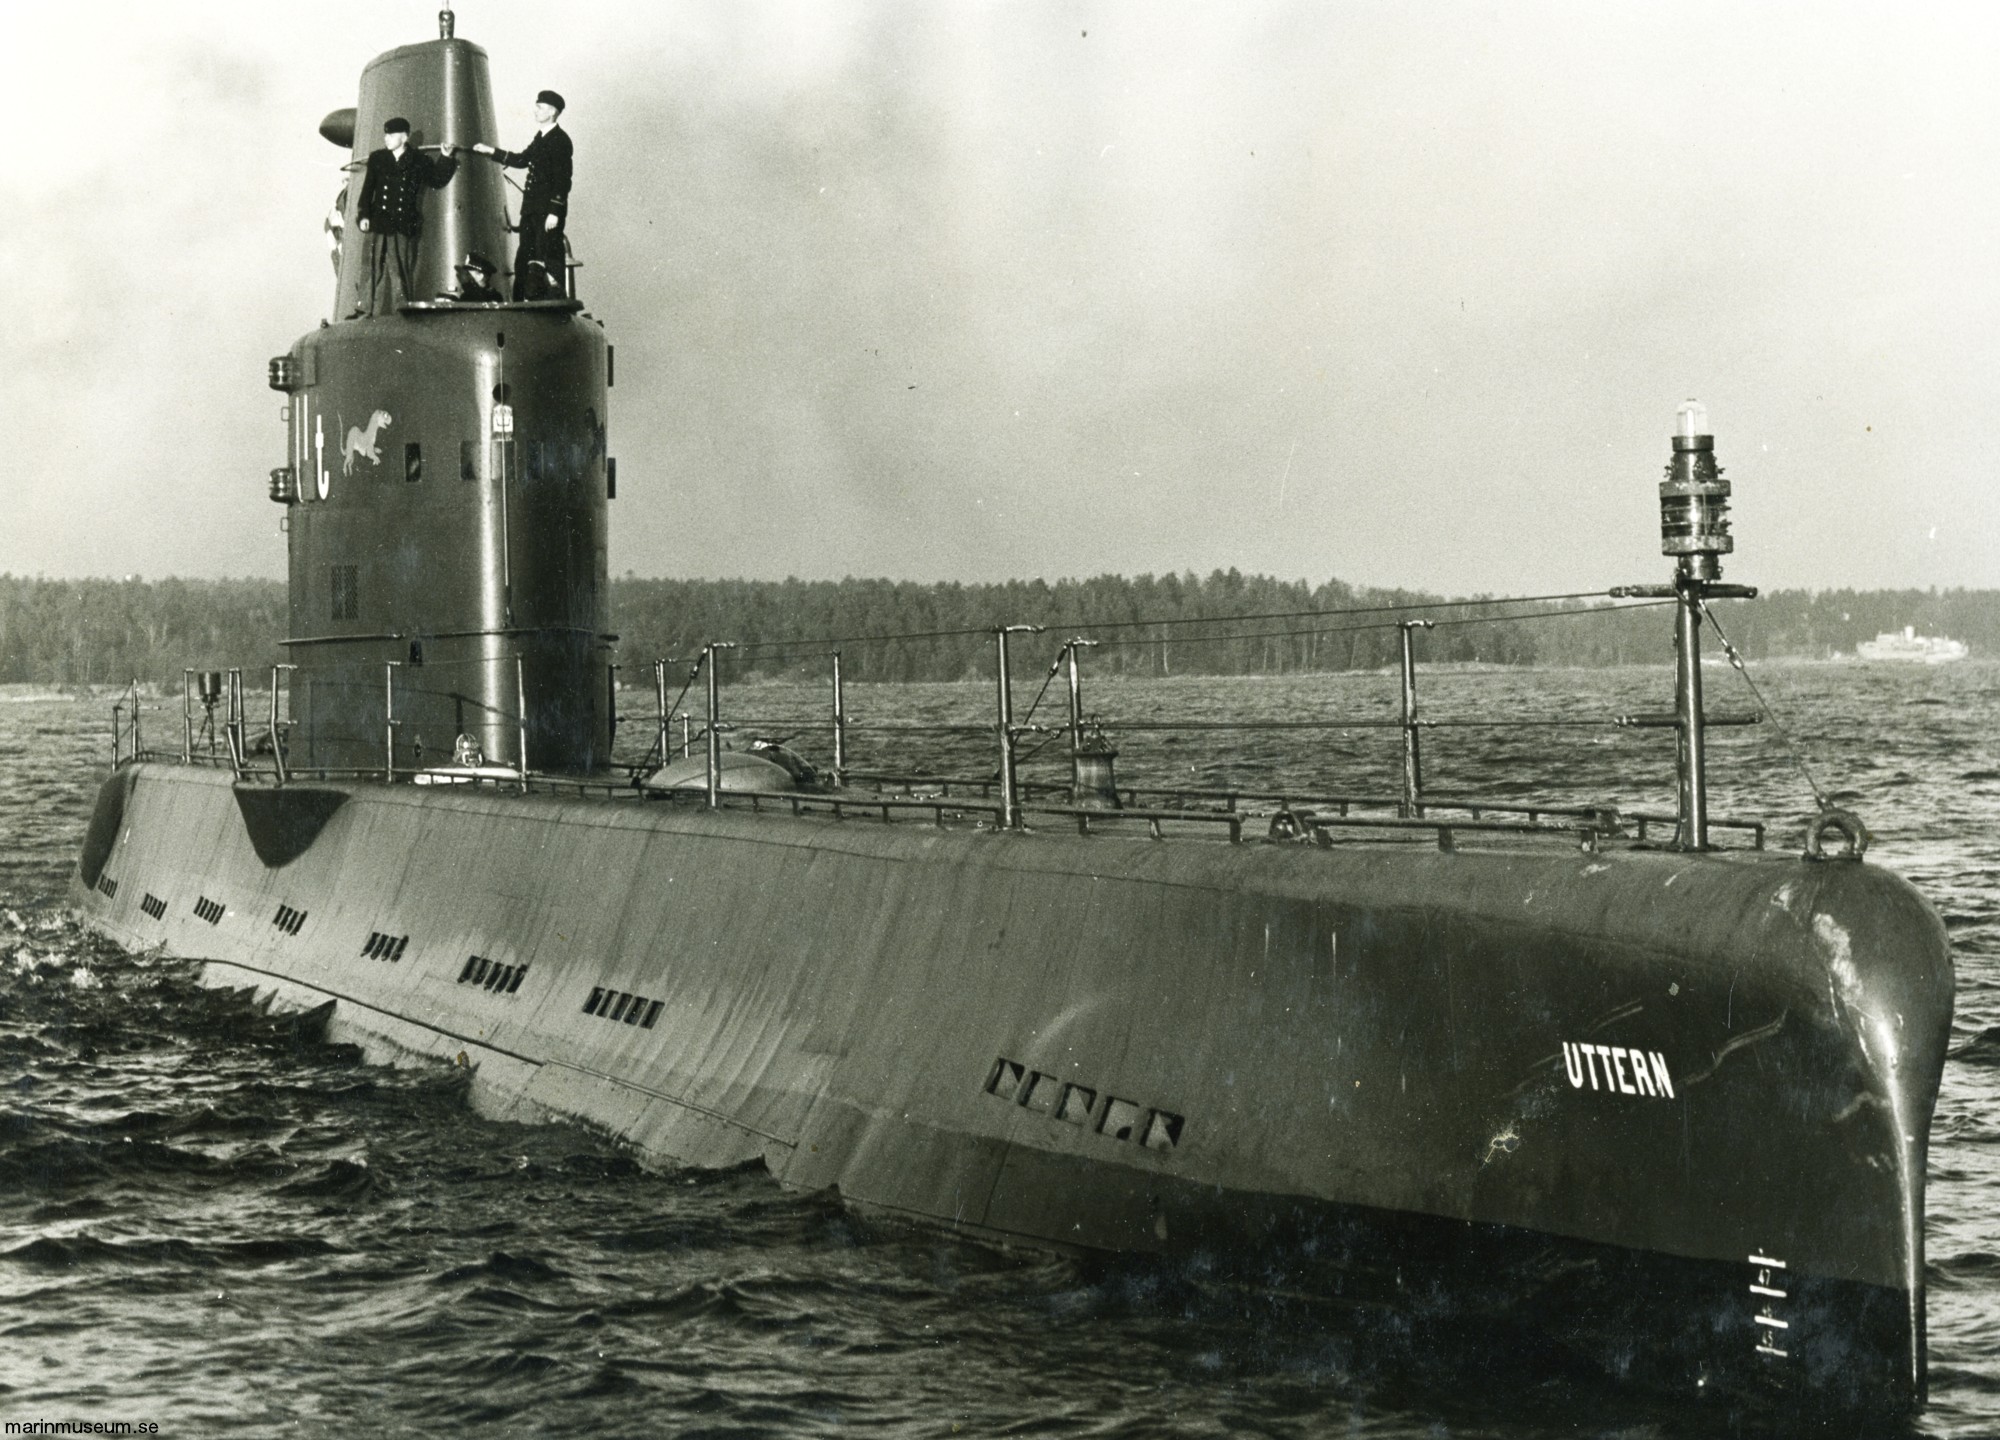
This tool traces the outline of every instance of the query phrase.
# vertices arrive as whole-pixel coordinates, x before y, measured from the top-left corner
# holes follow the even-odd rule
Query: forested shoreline
[[[804,581],[614,579],[611,583],[612,628],[620,637],[617,660],[636,681],[658,656],[689,658],[709,637],[739,642],[730,670],[739,678],[818,671],[836,641],[854,680],[949,680],[990,672],[991,628],[999,623],[1045,625],[1049,633],[1022,641],[1031,666],[1072,632],[1098,640],[1092,671],[1140,675],[1287,673],[1380,668],[1396,658],[1398,618],[1431,618],[1439,624],[1417,641],[1425,663],[1599,666],[1665,660],[1671,646],[1666,612],[1659,607],[1616,608],[1601,599],[1508,600],[1458,597],[1278,580],[1233,571],[969,585],[878,580]],[[267,667],[282,660],[287,611],[284,582],[271,580],[60,580],[0,575],[0,683],[69,687],[140,681],[177,685],[183,668]],[[1967,641],[1976,654],[2000,654],[2000,590],[1781,591],[1716,607],[1722,623],[1747,657],[1826,658],[1902,625]]]

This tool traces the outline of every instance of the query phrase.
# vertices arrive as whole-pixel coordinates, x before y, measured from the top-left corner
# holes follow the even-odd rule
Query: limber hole
[[[1184,1117],[1170,1112],[1155,1110],[1149,1115],[1142,1142],[1146,1148],[1161,1151],[1171,1150],[1176,1147],[1184,1124]]]
[[[1114,1096],[1109,1099],[1098,1127],[1099,1133],[1117,1141],[1125,1141],[1131,1139],[1144,1114],[1142,1107]]]
[[[1024,1074],[1024,1067],[1002,1056],[997,1059],[984,1088],[986,1093],[1012,1100],[1017,1093]]]
[[[1021,1104],[1032,1111],[1053,1116],[1056,1112],[1063,1084],[1057,1077],[1041,1072],[1034,1072],[1020,1099]]]
[[[362,954],[367,957],[395,962],[400,960],[410,940],[408,935],[398,937],[382,932],[370,932],[368,942],[363,946]]]
[[[1071,1083],[1064,1085],[1056,1117],[1071,1124],[1081,1126],[1088,1124],[1095,1106],[1096,1092],[1091,1088]]]
[[[985,1092],[1065,1123],[1091,1129],[1115,1142],[1137,1141],[1145,1147],[1162,1153],[1177,1148],[1185,1123],[1184,1116],[1103,1093],[1092,1086],[1064,1081],[1051,1073],[1029,1070],[1025,1065],[1002,1056],[996,1058],[983,1087]]]
[[[664,1002],[629,992],[622,992],[595,986],[582,1008],[585,1014],[646,1029],[654,1028],[664,1008]],[[523,967],[501,986],[510,991],[519,986],[521,978],[527,967]]]

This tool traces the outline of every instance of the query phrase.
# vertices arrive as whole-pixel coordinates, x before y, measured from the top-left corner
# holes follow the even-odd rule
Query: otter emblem
[[[372,463],[379,465],[380,457],[377,445],[377,432],[392,425],[392,418],[388,411],[377,409],[372,414],[366,428],[348,426],[342,447],[344,475],[351,474],[357,457],[364,457]]]

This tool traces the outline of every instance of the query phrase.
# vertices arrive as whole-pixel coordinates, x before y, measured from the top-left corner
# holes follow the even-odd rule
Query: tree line
[[[1002,623],[1046,626],[1022,651],[1037,661],[1070,634],[1097,640],[1091,672],[1136,676],[1317,672],[1380,668],[1396,663],[1403,617],[1437,621],[1414,642],[1423,663],[1595,666],[1664,661],[1672,651],[1667,609],[1573,599],[1525,603],[1282,580],[1230,571],[973,584],[854,579],[819,581],[612,579],[611,612],[623,674],[638,683],[658,656],[689,660],[708,639],[737,641],[729,672],[736,677],[824,674],[829,650],[840,649],[845,674],[856,680],[949,680],[991,674],[992,628]],[[0,575],[0,682],[65,687],[141,681],[177,686],[183,667],[264,669],[281,660],[287,606],[284,582],[271,580],[58,580]],[[2000,590],[1773,591],[1757,601],[1719,603],[1716,616],[1746,657],[1826,657],[1903,625],[1968,641],[1976,654],[2000,655]]]

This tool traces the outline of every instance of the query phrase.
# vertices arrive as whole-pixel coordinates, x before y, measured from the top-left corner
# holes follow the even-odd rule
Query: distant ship
[[[1936,664],[1962,660],[1969,654],[1969,648],[1965,642],[1945,637],[1919,636],[1913,626],[1906,625],[1901,632],[1880,633],[1875,640],[1859,642],[1856,653],[1860,659],[1870,661],[1891,661]]]
[[[970,777],[859,775],[847,765],[837,643],[811,641],[832,664],[831,762],[819,779],[782,747],[724,751],[717,638],[704,647],[693,717],[670,702],[662,661],[644,761],[615,761],[616,689],[607,600],[612,348],[567,283],[556,297],[505,302],[451,293],[315,328],[269,366],[287,405],[289,450],[268,491],[288,516],[291,663],[273,670],[268,729],[251,734],[240,671],[190,672],[172,741],[120,729],[71,888],[86,924],[126,947],[201,958],[203,984],[252,990],[271,1009],[311,1013],[376,1059],[424,1057],[467,1069],[473,1102],[497,1116],[581,1118],[662,1163],[765,1166],[779,1183],[986,1239],[1156,1259],[1219,1282],[1282,1294],[1482,1316],[1545,1335],[1619,1376],[1692,1398],[1755,1396],[1842,1415],[1919,1407],[1926,1388],[1924,1213],[1927,1146],[1956,989],[1944,925],[1910,883],[1863,858],[1866,829],[1845,811],[1814,816],[1802,852],[1766,846],[1766,825],[1708,815],[1706,728],[1756,718],[1705,713],[1699,652],[1711,600],[1756,594],[1720,580],[1730,492],[1698,405],[1684,407],[1659,493],[1665,581],[1612,590],[1674,611],[1676,668],[1671,708],[1598,720],[1674,733],[1675,813],[1443,796],[1424,788],[1407,619],[1400,721],[1400,780],[1371,796],[1122,787],[1079,719],[1076,639],[1057,652],[1070,677],[1069,780],[1036,785],[1015,768],[1038,728],[1012,710],[1007,617],[993,616],[994,702],[977,727],[989,760]],[[438,39],[385,52],[364,69],[358,105],[322,122],[359,172],[391,116],[422,146],[496,142],[485,51],[453,35],[447,11]],[[417,294],[430,295],[466,252],[506,253],[499,172],[476,165],[425,196]],[[340,315],[364,265],[353,190],[346,197]]]

